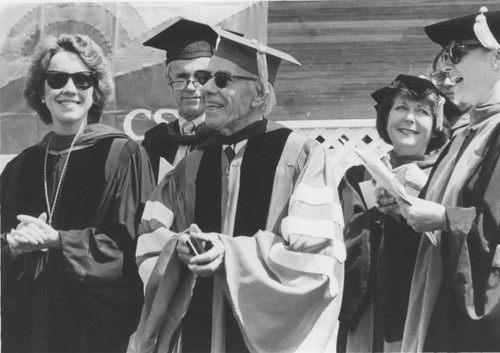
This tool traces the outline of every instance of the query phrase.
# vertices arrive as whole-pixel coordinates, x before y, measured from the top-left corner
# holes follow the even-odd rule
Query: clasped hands
[[[203,277],[207,277],[213,275],[221,268],[224,259],[225,249],[223,242],[220,239],[218,233],[203,233],[196,224],[192,224],[188,230],[179,236],[176,248],[179,259],[195,274]],[[208,241],[213,246],[205,252],[194,257],[190,252],[186,242],[190,237],[201,241],[205,246]]]
[[[17,227],[7,234],[6,239],[11,249],[23,252],[31,252],[46,248],[60,248],[60,237],[58,232],[47,223],[47,215],[44,211],[38,218],[26,215],[18,215],[17,218],[20,222]]]

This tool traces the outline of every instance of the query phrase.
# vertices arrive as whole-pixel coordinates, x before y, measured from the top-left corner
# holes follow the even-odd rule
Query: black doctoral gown
[[[24,254],[11,250],[6,241],[6,233],[18,225],[17,215],[24,214],[36,217],[47,210],[44,187],[44,163],[47,145],[50,140],[47,168],[47,184],[52,207],[55,192],[73,136],[60,136],[50,133],[38,144],[23,151],[7,165],[0,179],[2,230],[2,352],[89,352],[124,352],[130,335],[137,325],[143,300],[142,287],[134,260],[136,228],[142,212],[143,204],[155,184],[145,151],[118,130],[101,124],[91,124],[79,136],[72,151],[53,215],[52,225],[60,234],[61,246],[60,250],[36,251]]]

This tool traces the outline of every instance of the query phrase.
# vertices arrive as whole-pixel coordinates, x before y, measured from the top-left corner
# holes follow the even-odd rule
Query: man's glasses
[[[194,88],[198,90],[199,89],[204,85],[197,80],[173,80],[175,81],[170,81],[171,86],[173,90],[177,91],[181,91],[185,89],[186,89],[190,82],[194,87]]]
[[[481,47],[483,46],[479,43],[471,44],[460,44],[455,41],[451,41],[444,49],[442,55],[443,61],[447,61],[448,57],[453,64],[458,64],[466,52],[466,49]]]
[[[447,78],[450,78],[449,72],[440,70],[434,70],[436,71],[432,71],[431,76],[432,81],[438,86],[443,84]]]
[[[199,70],[195,72],[195,78],[197,78],[199,82],[203,85],[209,81],[213,76],[216,86],[221,89],[226,87],[229,81],[240,80],[251,80],[255,81],[258,79],[250,77],[232,75],[222,72],[217,72],[213,74],[211,72],[203,70]]]
[[[97,81],[94,72],[83,72],[69,73],[58,71],[46,71],[45,79],[49,87],[53,89],[60,89],[66,86],[70,77],[73,82],[76,88],[82,90],[86,90],[93,86],[97,84]]]

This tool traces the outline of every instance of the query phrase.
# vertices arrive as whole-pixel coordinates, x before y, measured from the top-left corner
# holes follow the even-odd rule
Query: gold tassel
[[[252,43],[256,45],[257,48],[256,53],[257,57],[258,73],[258,79],[259,91],[265,94],[269,93],[268,70],[265,46],[258,43],[257,39],[252,39]]]
[[[476,36],[480,42],[485,48],[493,50],[499,50],[500,46],[499,44],[491,32],[488,25],[486,16],[483,14],[489,10],[484,6],[480,8],[480,14],[477,15],[475,21],[473,28]]]
[[[439,96],[439,98],[436,109],[436,130],[438,131],[442,131],[443,129],[444,110],[444,106],[446,101],[444,97],[443,96]]]

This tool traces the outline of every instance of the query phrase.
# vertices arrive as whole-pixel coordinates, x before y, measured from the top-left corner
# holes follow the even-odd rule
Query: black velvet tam
[[[429,38],[434,42],[444,47],[453,40],[458,41],[474,39],[477,39],[473,27],[476,21],[476,17],[480,14],[478,13],[473,14],[440,22],[434,24],[426,27],[424,29]],[[488,11],[484,13],[489,29],[498,42],[500,42],[500,11]]]

